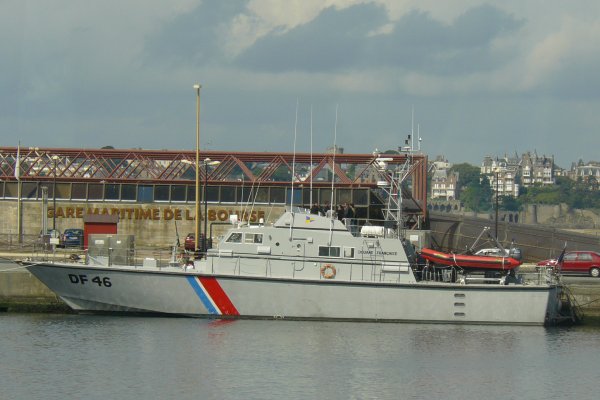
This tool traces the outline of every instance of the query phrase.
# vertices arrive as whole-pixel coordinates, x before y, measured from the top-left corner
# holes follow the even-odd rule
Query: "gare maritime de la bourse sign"
[[[106,215],[118,215],[120,220],[156,221],[185,220],[193,221],[195,218],[194,210],[169,207],[165,208],[152,207],[148,208],[136,207],[104,207],[56,206],[56,218],[83,218],[85,214]],[[229,221],[229,216],[236,214],[240,220],[249,220],[252,222],[257,222],[266,215],[264,210],[240,211],[231,209],[217,208],[209,208],[207,212],[208,221],[219,221],[224,222]],[[48,213],[49,218],[54,217],[53,209],[49,206]]]

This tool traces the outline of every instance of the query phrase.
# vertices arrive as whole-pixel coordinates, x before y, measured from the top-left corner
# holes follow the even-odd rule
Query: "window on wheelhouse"
[[[326,257],[340,257],[340,247],[319,246],[319,256]]]
[[[356,250],[352,247],[344,247],[344,257],[347,258],[354,258],[354,250]]]
[[[262,243],[262,241],[263,235],[261,234],[246,233],[245,236],[245,243],[248,244],[258,244]]]
[[[233,243],[241,243],[242,241],[242,235],[244,235],[240,232],[234,232],[230,234],[231,235],[227,238],[226,242]]]

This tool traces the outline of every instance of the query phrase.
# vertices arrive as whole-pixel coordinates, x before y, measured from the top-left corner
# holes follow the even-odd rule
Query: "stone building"
[[[526,187],[532,186],[536,184],[547,185],[551,185],[555,184],[555,172],[554,157],[538,156],[536,151],[535,153],[528,152],[523,154],[521,160],[521,174],[522,178],[521,181],[523,186]]]
[[[457,191],[457,184],[459,176],[458,172],[449,172],[452,165],[448,160],[443,157],[438,155],[435,160],[431,163],[431,167],[433,170],[431,185],[431,200],[455,200],[457,196],[456,189]]]
[[[577,163],[573,163],[569,175],[574,181],[580,180],[586,182],[590,184],[590,188],[594,190],[598,190],[600,182],[600,162],[594,161],[590,161],[584,164],[583,160],[579,160]]]
[[[498,157],[494,158],[490,156],[485,157],[481,167],[481,175],[487,175],[493,192],[500,196],[506,196],[517,197],[519,193],[519,185],[517,182],[517,177],[519,173],[519,168],[520,160],[516,157],[509,157],[505,155],[503,158]]]

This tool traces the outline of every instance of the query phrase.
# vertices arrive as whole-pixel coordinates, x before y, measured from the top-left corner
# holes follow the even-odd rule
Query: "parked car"
[[[475,255],[480,255],[496,257],[511,257],[517,260],[522,260],[522,253],[521,248],[513,247],[509,249],[491,248],[485,248],[480,250],[475,253]]]
[[[574,274],[588,274],[593,277],[600,277],[600,254],[592,251],[574,251],[565,253],[561,269],[561,273]],[[537,263],[538,266],[555,267],[557,263],[557,259],[547,259],[549,260],[544,260]]]
[[[43,231],[40,231],[39,238],[39,243],[44,246],[47,247],[52,245],[54,240],[50,240],[53,239],[58,239],[58,243],[54,243],[57,247],[61,247],[62,245],[62,236],[58,230],[53,229],[49,229],[45,234]]]
[[[83,247],[83,237],[84,233],[83,229],[71,228],[65,230],[62,236],[62,246],[66,248],[72,248],[76,247],[79,248]]]
[[[190,251],[196,250],[195,249],[195,234],[193,233],[188,233],[186,236],[184,244],[184,249]]]

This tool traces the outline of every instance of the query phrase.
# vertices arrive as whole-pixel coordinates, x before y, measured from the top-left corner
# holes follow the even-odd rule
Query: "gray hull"
[[[79,266],[68,264],[41,263],[29,265],[27,269],[45,284],[75,310],[84,312],[136,312],[219,318],[244,318],[342,320],[408,322],[542,325],[553,323],[558,316],[560,288],[554,285],[465,285],[424,282],[410,284],[383,282],[349,282],[333,280],[311,280],[206,274],[178,269],[149,270],[144,268]]]

